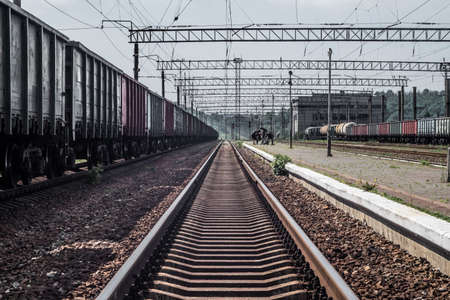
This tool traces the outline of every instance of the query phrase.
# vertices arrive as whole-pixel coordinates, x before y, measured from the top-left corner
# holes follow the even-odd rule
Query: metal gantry
[[[248,96],[271,97],[271,95],[275,95],[276,97],[283,96],[287,96],[289,93],[289,87],[259,88],[250,88],[242,88],[240,93],[241,97],[243,96]],[[210,99],[214,97],[223,97],[231,99],[236,99],[236,94],[230,94],[227,89],[219,88],[209,88],[207,89],[193,89],[188,91],[195,97],[196,101],[201,98]],[[328,91],[328,89],[324,89],[292,88],[292,92],[293,96],[304,96],[322,94],[326,94]],[[336,95],[347,96],[372,95],[373,91],[368,89],[364,90],[346,90],[332,89],[332,93]]]
[[[380,61],[372,60],[363,61],[357,60],[337,60],[331,62],[332,70],[349,71],[387,71],[410,72],[441,72],[444,64],[450,69],[450,63],[436,62],[400,61],[390,61],[384,60]],[[328,70],[329,66],[328,60],[286,60],[282,59],[274,60],[265,60],[243,59],[240,65],[240,70]],[[164,70],[175,71],[184,70],[224,70],[234,68],[234,60],[165,60],[157,62],[157,70]]]
[[[450,42],[450,28],[420,27],[399,27],[395,26],[385,27],[358,27],[320,26],[314,27],[292,26],[271,26],[254,24],[244,27],[149,27],[142,29],[129,29],[129,43],[181,43],[204,42],[291,42],[295,41],[314,42],[321,42],[325,41],[332,42],[406,42]]]
[[[213,77],[209,78],[194,77],[185,79],[180,78],[176,80],[176,84],[179,86],[183,85],[183,81],[186,81],[196,87],[225,86],[235,86],[238,81],[240,86],[288,86],[290,79],[288,78],[264,77],[249,77],[239,78],[238,80],[230,78],[221,78]],[[331,85],[335,87],[338,86],[362,86],[385,87],[400,87],[408,85],[408,79],[400,77],[398,78],[335,78],[337,77],[331,79]],[[329,86],[329,78],[304,78],[294,77],[292,80],[292,86]]]

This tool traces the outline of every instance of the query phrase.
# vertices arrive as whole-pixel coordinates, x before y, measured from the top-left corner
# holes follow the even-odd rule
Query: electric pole
[[[292,149],[293,130],[293,112],[292,93],[292,71],[289,71],[289,92],[290,110],[290,136],[289,141],[290,149]]]
[[[140,44],[136,43],[134,45],[134,70],[133,68],[134,74],[134,78],[137,82],[139,79],[139,45]]]
[[[332,50],[330,47],[328,52],[329,60],[329,76],[328,95],[328,120],[327,139],[327,156],[330,157],[332,156],[331,149],[331,124],[332,120],[331,103],[331,66]]]

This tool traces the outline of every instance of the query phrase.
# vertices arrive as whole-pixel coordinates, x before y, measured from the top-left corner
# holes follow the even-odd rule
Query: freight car
[[[320,128],[322,127],[307,127],[305,131],[305,139],[309,140],[320,139],[322,138],[320,131]]]
[[[450,118],[440,117],[438,118],[429,118],[416,120],[398,121],[375,124],[368,124],[342,123],[337,125],[334,137],[338,139],[358,141],[376,140],[380,142],[405,143],[432,144],[439,144],[446,145],[450,144]],[[321,138],[325,138],[326,134],[327,126],[320,127]],[[305,132],[307,136],[309,132]]]
[[[72,41],[67,37],[22,9],[5,0],[0,0],[0,169],[2,184],[13,187],[20,181],[25,185],[30,183],[33,176],[45,175],[49,178],[62,175],[65,170],[74,168],[76,159],[86,159],[89,167],[99,164],[106,165],[119,158],[131,159],[144,154],[199,140],[217,138],[217,132],[188,113],[177,108],[170,102],[151,91],[147,87],[128,76],[121,70],[80,43]],[[192,126],[193,121],[202,124],[197,131],[182,126]],[[182,115],[183,123],[173,124],[178,114]]]

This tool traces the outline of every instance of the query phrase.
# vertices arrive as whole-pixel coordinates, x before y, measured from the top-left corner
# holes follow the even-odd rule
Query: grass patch
[[[376,185],[377,187],[376,183],[372,184],[368,183],[370,182],[364,182],[366,183],[362,183],[361,186],[364,190],[369,192],[376,191]]]
[[[430,162],[425,160],[421,160],[420,163],[424,166],[429,166],[430,164]]]
[[[390,165],[390,167],[388,168],[394,169],[398,169],[399,167],[394,165]]]
[[[96,184],[100,182],[101,178],[101,174],[102,174],[104,170],[100,167],[98,167],[94,166],[88,173],[88,183],[91,184]]]
[[[271,164],[272,168],[275,175],[286,175],[287,173],[285,166],[286,164],[292,161],[290,157],[289,157],[285,155],[277,154],[275,155],[275,159]]]
[[[236,144],[237,148],[242,148],[243,144],[243,141],[237,141]]]

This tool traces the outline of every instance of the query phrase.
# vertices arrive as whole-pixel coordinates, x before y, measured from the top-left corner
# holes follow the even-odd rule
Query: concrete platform
[[[295,145],[293,149],[289,149],[289,144],[280,143],[274,146],[256,146],[260,149],[272,154],[280,153],[289,156],[296,164],[306,167],[350,184],[361,186],[367,183],[374,185],[377,191],[403,200],[415,206],[439,213],[446,216],[450,216],[450,183],[443,183],[446,169],[442,168],[407,162],[378,158],[371,156],[361,155],[344,152],[332,151],[334,157],[326,158],[326,149],[315,148]]]
[[[399,245],[413,255],[426,258],[431,264],[446,274],[450,274],[450,264],[449,260],[450,246],[450,223],[383,197],[348,185],[306,168],[290,163],[286,167],[292,177],[307,188],[345,211],[354,217],[364,222],[389,240]],[[270,161],[273,160],[273,156],[250,145],[244,146]],[[286,147],[284,154],[291,153],[291,157],[298,153]],[[283,145],[271,148],[272,150],[283,149]],[[335,154],[330,160],[337,158]],[[257,148],[269,148],[266,146]]]

